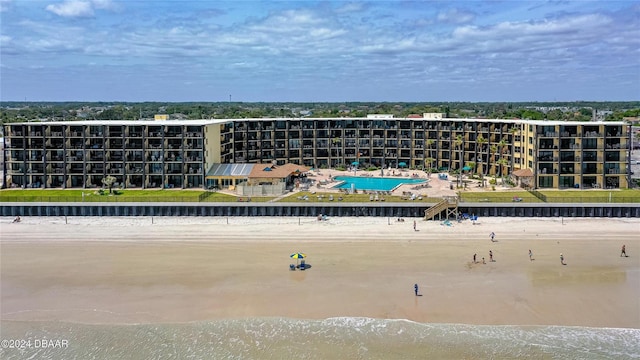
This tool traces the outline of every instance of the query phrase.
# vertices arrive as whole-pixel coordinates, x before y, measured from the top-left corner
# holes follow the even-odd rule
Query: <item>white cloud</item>
[[[442,12],[437,15],[437,20],[441,22],[460,24],[464,23],[468,23],[474,20],[475,15],[470,12],[454,8],[444,12]]]
[[[336,13],[351,13],[360,12],[364,10],[367,7],[365,3],[359,2],[350,2],[336,9]]]
[[[47,6],[46,10],[63,17],[89,17],[93,16],[94,12],[92,4],[88,1],[71,0],[67,0],[62,3],[58,4],[52,4]]]
[[[116,5],[110,0],[91,0],[91,4],[92,3],[94,8],[97,9],[112,10],[116,9]]]
[[[63,17],[68,17],[72,18],[77,17],[89,17],[93,16],[96,10],[116,10],[117,6],[110,0],[65,0],[64,2],[56,4],[51,4],[46,7],[46,10]]]
[[[398,9],[398,16],[386,17],[389,4],[382,8],[370,2],[358,14],[359,3],[351,3],[339,8],[324,5],[283,9],[279,5],[248,16],[236,17],[233,9],[209,10],[218,16],[204,17],[203,12],[169,13],[163,8],[154,14],[152,5],[146,6],[144,16],[136,6],[130,6],[129,13],[105,14],[90,22],[63,22],[42,18],[29,22],[13,19],[13,27],[4,23],[0,43],[7,60],[2,65],[26,68],[27,64],[39,65],[45,58],[80,67],[100,59],[88,73],[107,71],[104,64],[121,64],[117,71],[108,70],[109,74],[129,73],[167,76],[188,67],[194,75],[184,82],[207,79],[212,88],[253,75],[244,83],[247,89],[256,89],[256,96],[272,82],[287,89],[288,84],[312,83],[328,88],[335,82],[355,84],[330,96],[347,96],[358,89],[366,96],[394,96],[392,89],[429,84],[512,83],[524,81],[552,83],[559,78],[569,78],[582,71],[582,77],[598,76],[618,79],[638,70],[637,59],[640,52],[637,16],[625,8],[626,18],[609,11],[579,12],[550,12],[542,15],[502,16],[487,19],[479,8],[446,10],[422,6],[419,12],[414,9]],[[48,11],[67,17],[94,16],[106,11],[117,11],[121,5],[110,0],[58,0]],[[387,93],[372,84],[378,81],[389,84]],[[175,2],[168,2],[173,10],[178,8]],[[0,0],[0,5],[16,3]]]
[[[12,0],[0,0],[0,12],[4,12],[9,10],[12,5]]]

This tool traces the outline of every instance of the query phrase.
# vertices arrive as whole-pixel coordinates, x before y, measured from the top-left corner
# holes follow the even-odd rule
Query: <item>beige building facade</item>
[[[101,187],[104,176],[114,176],[119,186],[126,188],[206,188],[211,185],[206,175],[215,164],[263,163],[281,165],[289,163],[303,165],[309,168],[347,167],[356,162],[360,168],[403,167],[439,172],[464,171],[469,174],[508,177],[516,170],[529,169],[534,177],[526,182],[533,188],[626,188],[629,184],[631,135],[630,126],[623,122],[564,122],[497,119],[448,119],[432,113],[420,118],[394,118],[390,115],[361,118],[311,118],[130,121],[30,122],[4,124],[5,142],[4,187],[52,188],[84,188]]]

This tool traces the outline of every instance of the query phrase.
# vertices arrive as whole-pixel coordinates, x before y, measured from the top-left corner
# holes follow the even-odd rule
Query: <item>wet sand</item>
[[[306,319],[321,319],[338,316],[409,319],[417,322],[522,325],[556,325],[640,328],[640,219],[596,219],[484,218],[477,226],[468,221],[447,226],[417,219],[417,231],[413,231],[413,218],[400,223],[388,218],[333,218],[318,223],[314,218],[198,218],[194,217],[70,218],[26,218],[19,224],[12,224],[9,218],[0,219],[1,320],[48,320],[93,323],[166,323],[235,318],[279,316]],[[289,271],[290,254],[298,251],[306,253],[310,270]],[[620,257],[620,248],[625,243],[629,257]],[[413,283],[419,284],[421,297],[414,296]],[[563,253],[567,266],[560,265],[559,253]],[[497,242],[490,242],[489,233],[495,232]],[[495,262],[489,262],[489,249],[494,253]],[[535,261],[529,261],[528,250],[532,250]],[[474,252],[479,263],[471,262]]]

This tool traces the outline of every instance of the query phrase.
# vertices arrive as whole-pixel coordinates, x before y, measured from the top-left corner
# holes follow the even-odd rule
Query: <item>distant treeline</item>
[[[0,121],[11,122],[37,120],[132,120],[153,118],[157,114],[168,114],[170,119],[198,119],[304,117],[326,118],[331,117],[365,117],[369,114],[392,114],[397,117],[434,112],[440,112],[451,118],[513,118],[539,120],[559,120],[588,121],[592,119],[594,110],[600,119],[609,120],[620,120],[625,117],[640,117],[640,101],[632,102],[519,102],[515,103],[429,102],[422,103],[408,102],[393,103],[389,102],[302,103],[285,103],[201,102],[175,103],[147,102],[136,103],[118,102],[0,102]]]

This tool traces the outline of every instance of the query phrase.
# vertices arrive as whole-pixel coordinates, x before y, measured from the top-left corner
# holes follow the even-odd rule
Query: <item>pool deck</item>
[[[457,194],[456,187],[456,177],[448,176],[448,180],[443,180],[438,177],[438,173],[434,173],[429,176],[425,171],[415,170],[406,170],[398,169],[384,170],[384,176],[381,176],[380,170],[372,171],[366,171],[360,170],[354,173],[353,171],[341,171],[333,169],[317,169],[309,172],[309,178],[315,180],[309,191],[328,193],[332,192],[339,193],[340,189],[333,187],[342,181],[335,180],[335,177],[342,176],[362,176],[378,178],[385,177],[389,178],[428,179],[428,187],[420,187],[421,184],[404,184],[397,187],[392,190],[392,195],[400,196],[410,192],[417,196],[441,198],[447,196],[454,196]],[[471,180],[464,176],[463,179],[469,182],[466,191],[477,191],[481,192],[488,190],[479,186],[479,181],[475,180]],[[495,187],[499,190],[523,190],[518,187],[504,187],[499,185]],[[449,187],[453,183],[453,190]]]

